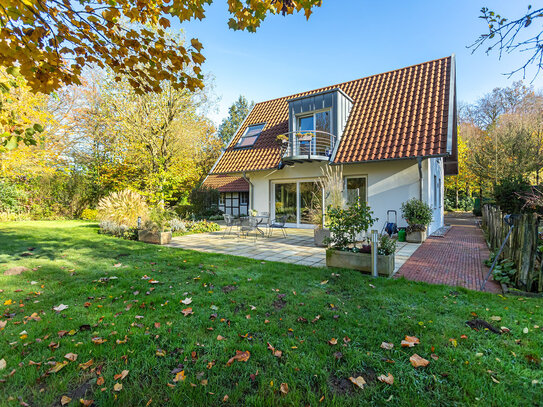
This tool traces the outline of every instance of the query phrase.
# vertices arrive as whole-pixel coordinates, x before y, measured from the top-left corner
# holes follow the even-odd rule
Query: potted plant
[[[315,206],[310,215],[311,222],[316,226],[314,230],[314,241],[316,246],[323,247],[327,246],[326,242],[330,239],[331,235],[330,229],[327,226],[327,214],[322,212],[322,205],[327,206],[327,211],[334,208],[342,208],[345,204],[343,192],[343,178],[341,168],[337,167],[333,168],[328,166],[321,170],[324,176],[317,181],[321,189],[325,191],[325,201]]]
[[[433,218],[431,209],[429,205],[416,198],[413,198],[401,204],[402,215],[408,224],[406,231],[406,241],[412,243],[421,243],[425,241],[427,236],[427,226],[431,223]]]
[[[159,208],[154,208],[149,215],[149,220],[144,223],[143,228],[138,231],[138,240],[148,243],[163,245],[171,242],[172,234],[169,222],[172,218],[172,214],[170,211]]]
[[[358,201],[347,208],[332,208],[328,210],[329,223],[329,227],[331,231],[331,238],[329,239],[330,247],[326,252],[326,266],[333,267],[348,268],[371,273],[372,256],[370,248],[371,246],[364,244],[357,246],[357,235],[362,232],[367,232],[377,219],[372,218],[373,213],[367,205],[363,202]],[[394,270],[394,260],[395,242],[387,237],[381,237],[378,249],[378,274],[389,276],[393,274]]]

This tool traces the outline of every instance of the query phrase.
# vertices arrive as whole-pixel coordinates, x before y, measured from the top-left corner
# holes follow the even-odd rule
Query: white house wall
[[[368,203],[378,220],[374,227],[380,231],[386,221],[388,210],[396,210],[398,215],[398,226],[407,226],[406,222],[401,216],[400,204],[411,198],[419,198],[419,173],[417,160],[395,160],[370,163],[343,165],[343,176],[367,175],[368,195]],[[272,212],[272,200],[271,188],[272,182],[284,182],[296,180],[315,179],[322,176],[321,170],[327,163],[314,162],[310,163],[301,163],[278,170],[246,173],[252,184],[251,199],[251,207],[259,212]],[[434,211],[434,220],[428,229],[430,233],[443,225],[442,207],[443,193],[441,193],[441,206],[436,208],[432,206],[433,192],[433,175],[438,173],[441,178],[441,188],[443,188],[443,176],[442,159],[431,158],[423,161],[423,200],[431,205]]]

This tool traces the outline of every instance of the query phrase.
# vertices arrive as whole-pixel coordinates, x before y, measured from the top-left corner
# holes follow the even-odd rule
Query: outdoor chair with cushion
[[[225,223],[226,227],[223,234],[223,238],[228,234],[229,234],[232,232],[232,228],[237,225],[237,223],[233,216],[228,214],[223,214],[223,216]]]
[[[273,231],[275,229],[279,229],[282,231],[284,238],[285,236],[286,239],[287,235],[285,228],[286,221],[287,219],[287,215],[284,215],[277,218],[270,223],[269,228],[269,237],[272,237]]]

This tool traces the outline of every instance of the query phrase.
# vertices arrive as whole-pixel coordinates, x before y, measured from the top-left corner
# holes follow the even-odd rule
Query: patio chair
[[[244,235],[248,237],[249,233],[253,231],[255,232],[255,242],[257,238],[257,237],[260,232],[258,228],[258,218],[254,217],[244,217],[246,218],[241,218],[240,223],[240,237]]]
[[[287,215],[284,215],[277,218],[270,223],[269,228],[269,237],[272,237],[273,231],[275,229],[280,229],[282,232],[285,239],[287,235],[285,228],[286,221],[287,219]]]
[[[226,227],[223,234],[223,239],[228,233],[229,235],[232,231],[232,229],[235,225],[236,227],[236,222],[233,216],[228,214],[223,214],[223,217],[225,221]]]

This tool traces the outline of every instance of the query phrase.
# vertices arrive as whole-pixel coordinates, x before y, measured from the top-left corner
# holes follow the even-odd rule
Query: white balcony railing
[[[305,131],[289,132],[279,137],[282,142],[282,155],[283,159],[290,159],[327,160],[331,157],[336,141],[336,136],[328,132],[313,130]]]

